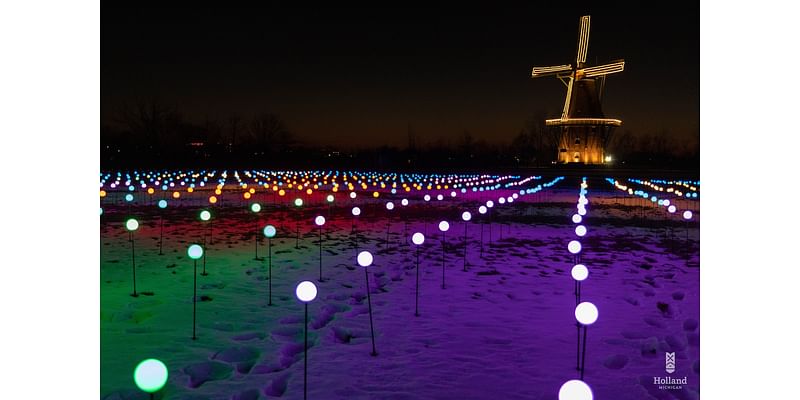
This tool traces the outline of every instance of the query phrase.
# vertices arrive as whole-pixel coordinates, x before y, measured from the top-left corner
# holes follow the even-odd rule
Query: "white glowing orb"
[[[331,203],[334,202],[334,196],[332,194],[328,194],[330,195],[327,195],[326,200]]]
[[[130,219],[126,221],[125,225],[127,230],[132,231],[134,231],[138,229],[139,225],[138,221],[135,219]]]
[[[579,206],[578,209],[578,214],[581,216],[585,216],[587,212],[585,208],[583,206]]]
[[[393,210],[394,208],[394,203],[392,202],[387,202],[386,205],[386,209],[389,210]]]
[[[504,204],[505,202],[505,198],[502,198],[502,197],[498,199],[498,203],[500,204]]]
[[[314,221],[317,226],[322,226],[325,224],[325,220],[324,216],[317,216]]]
[[[669,206],[671,204],[670,200],[666,199],[664,200],[663,201],[663,205],[665,206]]]
[[[300,301],[305,302],[311,302],[316,298],[317,294],[317,288],[313,282],[309,281],[303,281],[298,284],[296,288],[296,296]]]
[[[574,214],[572,217],[572,222],[578,224],[582,222],[582,216],[579,214]]]
[[[585,236],[587,232],[587,228],[583,225],[579,225],[575,228],[575,232],[577,236],[581,237]]]
[[[271,225],[267,225],[263,230],[265,237],[271,238],[275,236],[276,234],[276,229],[275,227]]]
[[[294,200],[294,205],[298,207],[302,206],[303,204],[303,200],[300,198],[298,198]]]
[[[359,207],[353,207],[352,210],[352,215],[355,216],[359,216],[361,213],[361,211]]]
[[[251,211],[255,213],[257,213],[261,211],[261,207],[259,203],[253,203],[251,206]]]
[[[403,206],[407,206],[409,203],[410,202],[406,199],[402,199],[401,201],[401,205]]]
[[[464,211],[461,216],[463,221],[470,221],[472,216],[471,217],[471,213],[468,211]]]
[[[412,242],[416,245],[420,245],[424,243],[424,239],[425,239],[423,234],[419,232],[412,234]]]
[[[571,273],[573,279],[577,281],[581,281],[585,280],[588,276],[588,269],[585,265],[581,264],[577,264],[572,268]]]
[[[451,191],[450,195],[452,196],[450,197],[456,197],[456,195],[457,195],[455,191]]]
[[[201,258],[203,255],[203,249],[200,245],[196,244],[194,244],[188,247],[187,253],[190,258],[195,260]]]
[[[670,205],[668,208],[668,212],[671,213],[675,213],[676,211],[677,210],[675,205]]]
[[[568,249],[571,254],[577,254],[581,252],[582,247],[580,242],[576,240],[571,240],[568,245]]]
[[[367,251],[363,251],[358,254],[357,259],[358,264],[363,267],[367,267],[371,265],[373,262],[373,257],[371,253]]]
[[[430,201],[430,197],[431,199],[430,195],[427,195],[427,193],[424,197],[424,201]]]
[[[683,217],[684,219],[688,220],[692,219],[693,213],[692,215],[692,211],[688,210],[686,210],[685,212],[684,210]]]
[[[579,322],[583,325],[590,325],[596,322],[598,318],[599,314],[597,307],[593,304],[589,302],[581,302],[575,309],[575,316],[578,322]]]
[[[349,196],[351,199],[355,199],[357,196],[355,192],[350,192]]]
[[[591,389],[587,384],[580,380],[571,380],[564,383],[559,390],[558,400],[593,400],[593,395]]]
[[[449,223],[446,221],[441,221],[438,226],[440,231],[445,232],[449,230]]]
[[[203,221],[207,221],[211,219],[211,213],[207,210],[202,210],[200,214],[200,219]]]
[[[488,202],[487,200],[486,206],[489,208],[493,208],[494,204],[494,202],[490,200]]]
[[[486,214],[487,210],[488,211],[487,207],[482,205],[482,206],[479,207],[479,213],[482,214]]]
[[[520,194],[515,193],[513,195],[512,193],[512,198],[514,199],[518,199],[519,195]]]

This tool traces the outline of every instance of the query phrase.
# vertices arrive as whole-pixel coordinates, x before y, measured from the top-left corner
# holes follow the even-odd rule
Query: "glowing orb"
[[[314,221],[317,226],[322,226],[325,224],[325,220],[324,216],[317,216]]]
[[[482,214],[486,214],[487,210],[488,211],[487,207],[482,205],[482,206],[479,207],[479,213]]]
[[[298,207],[299,207],[303,205],[303,200],[300,198],[296,198],[294,201],[294,205]]]
[[[596,322],[598,318],[599,312],[596,306],[589,302],[581,302],[575,309],[575,316],[578,322],[579,322],[583,325],[590,325]]]
[[[578,214],[574,214],[572,217],[572,222],[578,224],[582,222],[582,216]]]
[[[581,206],[579,206],[578,209],[578,215],[583,216],[585,216],[587,212],[585,208]]]
[[[663,205],[665,206],[669,206],[671,204],[670,200],[666,199],[664,200],[663,201]]]
[[[581,281],[585,280],[588,276],[588,269],[585,265],[581,264],[577,264],[572,268],[571,273],[573,279],[577,281]]]
[[[403,206],[407,206],[409,203],[407,199],[402,199],[401,201],[401,205]]]
[[[493,208],[494,204],[494,202],[490,200],[488,202],[487,200],[486,206],[489,208]]]
[[[127,230],[132,231],[134,231],[138,229],[139,225],[138,221],[136,219],[130,218],[132,219],[127,220],[125,224]]]
[[[386,205],[386,209],[389,210],[393,210],[394,208],[394,203],[392,202],[387,202]]]
[[[125,199],[128,203],[129,202],[133,201],[134,197],[132,194],[126,194]]]
[[[577,254],[581,252],[582,247],[580,242],[576,240],[573,240],[569,242],[568,247],[569,252],[573,254]]]
[[[461,216],[463,221],[470,221],[471,219],[471,213],[468,211],[464,211]]]
[[[412,242],[416,245],[420,245],[424,243],[424,236],[422,233],[418,232],[412,235]]]
[[[243,195],[243,198],[246,199],[250,199],[251,197],[251,193],[247,192],[246,191]]]
[[[272,225],[267,225],[263,230],[263,235],[264,233],[265,237],[270,238],[274,237],[276,234],[276,228]]]
[[[668,212],[671,213],[675,213],[676,211],[677,210],[675,205],[670,205],[668,208]]]
[[[351,211],[353,216],[359,216],[361,213],[361,211],[359,207],[353,207]]]
[[[357,259],[358,264],[363,267],[366,267],[371,265],[373,261],[373,257],[371,253],[367,251],[363,251],[358,254]]]
[[[217,198],[216,196],[210,196],[209,199],[209,203],[212,204],[216,204],[218,199]]]
[[[100,190],[100,195],[101,199],[102,197],[106,197],[107,194],[105,190]]]
[[[683,214],[683,218],[687,220],[690,220],[692,217],[693,216],[692,211],[688,210],[685,210]]]
[[[575,228],[575,232],[577,236],[582,237],[587,233],[587,228],[583,225],[579,225]]]
[[[138,388],[148,393],[154,393],[161,389],[167,381],[168,377],[168,371],[164,363],[156,359],[146,359],[138,364],[134,371],[134,380]]]
[[[253,203],[250,208],[252,212],[257,213],[261,211],[261,207],[259,203]]]
[[[355,192],[350,192],[349,196],[351,199],[355,199],[356,197],[357,196]]]
[[[151,186],[151,188],[148,188],[147,193],[150,194],[154,194],[154,190]]]
[[[187,251],[188,256],[192,259],[196,260],[202,257],[203,255],[203,249],[200,245],[196,244],[192,244],[194,245],[190,245]]]
[[[450,195],[452,196],[450,197],[456,197],[456,195],[457,195],[455,191],[451,191]]]
[[[207,210],[202,210],[200,214],[200,219],[203,221],[207,221],[211,219],[211,213]]]
[[[593,400],[593,395],[591,389],[587,384],[580,380],[570,380],[563,384],[559,390],[558,399],[561,400]],[[610,157],[606,157],[608,162]]]
[[[180,193],[176,191],[174,192],[173,192],[172,196],[175,200],[176,199],[180,198]]]
[[[317,288],[313,282],[309,281],[303,281],[298,284],[295,291],[297,299],[303,302],[311,302],[316,298],[317,294]]]
[[[502,198],[502,197],[498,199],[499,204],[504,204],[505,202],[505,198]]]
[[[429,194],[428,196],[427,193],[424,197],[424,201],[430,201],[431,198]]]
[[[326,200],[330,203],[334,202],[334,196],[330,194],[328,196],[327,194]]]
[[[158,207],[162,209],[166,208],[168,204],[166,200],[162,199],[163,200],[159,200],[157,204],[158,204]]]
[[[101,206],[99,211],[101,216],[103,215],[103,209]]]
[[[438,226],[440,231],[445,232],[449,230],[449,223],[446,221],[441,221]]]
[[[437,194],[437,200],[439,200],[439,201],[443,200],[443,195],[439,194],[438,196]]]

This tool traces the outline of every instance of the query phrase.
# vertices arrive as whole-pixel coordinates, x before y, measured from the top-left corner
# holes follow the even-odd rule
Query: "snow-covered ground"
[[[468,197],[429,203],[416,202],[392,215],[389,248],[384,247],[387,219],[380,200],[362,206],[354,248],[349,207],[264,208],[257,226],[272,223],[280,228],[272,250],[273,306],[268,306],[267,262],[254,260],[255,219],[244,207],[228,206],[217,212],[213,225],[213,244],[207,244],[206,276],[198,275],[197,340],[192,340],[193,263],[185,253],[191,243],[201,243],[206,228],[196,219],[198,207],[171,207],[164,211],[164,255],[158,255],[159,218],[156,206],[133,207],[130,212],[143,224],[135,234],[137,298],[132,297],[131,248],[122,222],[129,211],[125,206],[105,206],[101,230],[101,396],[105,399],[147,399],[134,385],[132,372],[138,361],[153,357],[165,362],[171,376],[157,399],[232,399],[303,398],[303,305],[294,296],[295,285],[304,279],[318,283],[319,295],[309,306],[308,398],[319,399],[556,399],[561,384],[580,375],[576,368],[575,296],[567,243],[576,238],[572,221],[579,190],[576,179],[563,181],[543,195],[531,195],[494,209],[491,246],[487,219],[474,218],[467,225],[467,271],[463,272],[463,209],[477,217],[478,199]],[[591,183],[582,261],[591,270],[582,287],[582,299],[598,305],[599,321],[588,328],[585,380],[593,388],[596,399],[699,399],[699,223],[688,224],[688,265],[685,223],[652,208],[642,221],[639,207],[624,206],[610,197],[624,195],[598,181]],[[368,268],[378,357],[372,357],[364,271],[355,263],[356,250],[370,250],[374,255],[374,265]],[[420,252],[420,317],[414,317],[415,282],[414,247],[405,240],[403,219],[409,222],[408,232],[423,231],[427,238]],[[323,282],[319,282],[318,230],[311,223],[317,213],[328,216],[323,243]],[[436,226],[441,219],[450,221],[445,258],[446,289],[442,289],[441,235]],[[688,378],[682,389],[666,391],[653,383],[655,377]],[[665,370],[665,352],[676,352],[676,371],[669,375]],[[301,218],[299,249],[295,249],[295,220]],[[267,256],[267,241],[262,236],[258,255]],[[484,247],[480,258],[481,225]]]

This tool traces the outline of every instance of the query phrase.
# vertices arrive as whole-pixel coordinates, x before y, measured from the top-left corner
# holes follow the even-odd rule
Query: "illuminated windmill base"
[[[590,16],[583,16],[580,20],[580,27],[577,56],[574,64],[569,64],[546,67],[533,67],[531,78],[553,76],[560,80],[567,88],[564,106],[560,118],[545,120],[546,126],[560,130],[560,135],[557,158],[559,163],[602,164],[610,160],[606,160],[605,147],[614,128],[622,125],[622,120],[604,117],[601,106],[602,94],[607,75],[624,71],[624,60],[615,61],[608,64],[590,67],[586,65],[590,24]]]

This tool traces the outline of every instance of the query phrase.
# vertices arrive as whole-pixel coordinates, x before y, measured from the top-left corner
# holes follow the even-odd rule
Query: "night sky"
[[[641,2],[640,8],[601,6],[539,6],[533,1],[527,6],[502,7],[428,6],[421,8],[374,6],[270,6],[257,9],[184,7],[166,8],[127,7],[104,2],[101,13],[101,123],[111,123],[118,105],[142,98],[156,98],[179,109],[187,120],[199,123],[208,118],[224,119],[233,112],[245,117],[271,111],[284,119],[290,130],[305,142],[350,147],[406,144],[409,123],[422,143],[443,138],[454,143],[467,129],[474,137],[496,143],[510,141],[537,111],[557,118],[567,90],[556,78],[530,79],[531,67],[575,63],[580,15],[592,15],[588,60],[591,66],[624,57],[626,71],[608,78],[602,106],[607,116],[620,118],[634,134],[668,132],[680,139],[699,135],[699,5],[672,2],[668,7]]]

